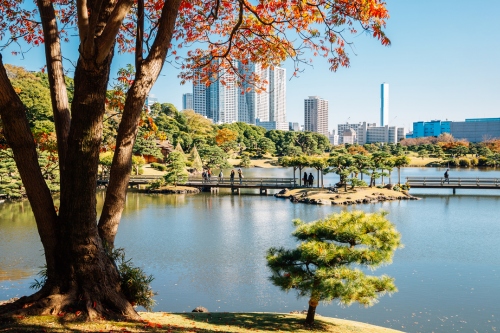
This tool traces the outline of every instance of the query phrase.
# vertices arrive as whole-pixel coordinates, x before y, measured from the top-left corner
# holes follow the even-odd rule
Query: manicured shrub
[[[469,159],[467,158],[462,158],[460,159],[459,160],[459,166],[465,168],[467,168],[471,166],[471,163]]]

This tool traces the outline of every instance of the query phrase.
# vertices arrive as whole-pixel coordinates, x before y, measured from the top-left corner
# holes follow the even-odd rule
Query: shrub
[[[471,163],[469,159],[467,158],[462,158],[460,159],[459,160],[459,166],[462,167],[467,168],[471,166]]]
[[[475,158],[471,158],[470,161],[471,166],[478,166],[478,159],[474,157]]]
[[[476,165],[481,166],[487,166],[488,164],[488,158],[483,156],[480,156],[478,160],[478,164]]]
[[[133,266],[131,259],[125,260],[125,253],[123,248],[119,248],[114,250],[113,250],[110,256],[114,260],[119,272],[121,280],[121,289],[128,301],[134,306],[138,305],[144,307],[147,311],[151,311],[156,302],[154,301],[153,297],[155,294],[151,288],[151,283],[154,279],[152,275],[146,275],[145,273],[141,268]]]

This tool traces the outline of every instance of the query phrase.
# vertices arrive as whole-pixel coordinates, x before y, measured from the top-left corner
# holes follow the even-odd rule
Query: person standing
[[[449,169],[447,169],[444,174],[444,182],[442,183],[447,182],[449,185]]]
[[[309,187],[313,187],[314,177],[311,172],[308,177],[308,179]]]
[[[223,172],[221,168],[218,178],[219,183],[223,183]]]
[[[239,168],[238,171],[239,183],[242,184],[242,180],[243,176],[241,168]]]
[[[231,169],[230,176],[230,181],[232,185],[234,182],[235,173],[234,168],[232,171]]]
[[[210,184],[211,180],[211,171],[209,167],[207,170],[207,180]]]
[[[307,172],[304,172],[303,177],[303,186],[307,186],[306,187],[308,186],[308,181]]]

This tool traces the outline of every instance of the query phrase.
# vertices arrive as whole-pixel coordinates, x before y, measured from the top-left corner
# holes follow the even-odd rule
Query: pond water
[[[296,245],[290,235],[294,228],[291,221],[296,218],[312,221],[342,210],[360,209],[371,212],[386,210],[402,235],[405,248],[397,250],[392,264],[376,270],[371,274],[394,276],[399,292],[381,299],[373,307],[365,308],[354,305],[344,309],[335,303],[318,306],[317,312],[321,315],[355,320],[412,332],[499,332],[500,264],[498,245],[500,237],[500,219],[496,216],[500,202],[500,190],[480,191],[459,191],[453,196],[450,190],[410,191],[424,199],[417,201],[398,201],[345,207],[298,204],[271,196],[261,196],[251,191],[236,195],[222,191],[218,194],[203,193],[196,195],[149,195],[129,193],[117,240],[117,246],[126,248],[127,256],[155,277],[153,287],[157,293],[155,311],[188,312],[197,306],[205,306],[211,311],[257,312],[262,311],[288,312],[307,308],[307,299],[297,299],[294,293],[283,293],[268,281],[269,272],[265,264],[265,251],[272,246],[292,247]],[[29,286],[43,262],[40,243],[28,202],[0,205],[0,300],[31,293]],[[281,169],[245,169],[245,176],[291,177],[292,171]],[[500,171],[453,170],[450,177],[500,177]],[[442,176],[444,169],[402,169],[402,176]],[[335,183],[339,178],[335,175],[325,175],[325,184]],[[105,193],[99,193],[100,204]],[[393,182],[398,177],[394,171]]]

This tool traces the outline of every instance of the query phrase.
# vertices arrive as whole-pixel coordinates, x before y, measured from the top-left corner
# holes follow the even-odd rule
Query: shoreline
[[[191,312],[179,313],[158,311],[156,312],[138,312],[142,320],[135,322],[104,320],[87,322],[80,319],[72,313],[66,313],[62,316],[58,315],[32,316],[0,316],[0,330],[8,332],[60,332],[66,330],[88,332],[97,332],[101,331],[112,332],[179,332],[191,331],[210,332],[221,331],[239,333],[254,331],[264,333],[274,333],[278,331],[288,331],[302,333],[320,332],[325,333],[404,333],[403,331],[351,320],[323,316],[317,313],[313,327],[304,326],[306,313],[295,311],[289,313],[269,312]],[[6,302],[0,301],[0,306]]]
[[[274,197],[288,199],[292,202],[297,203],[301,203],[321,205],[343,205],[366,204],[388,201],[403,200],[420,200],[420,198],[412,196],[406,191],[397,191],[385,188],[369,187],[360,187],[353,189],[347,189],[347,191],[342,188],[338,188],[336,193],[328,189],[316,188],[304,188],[288,190],[288,189],[283,190],[276,194]]]

